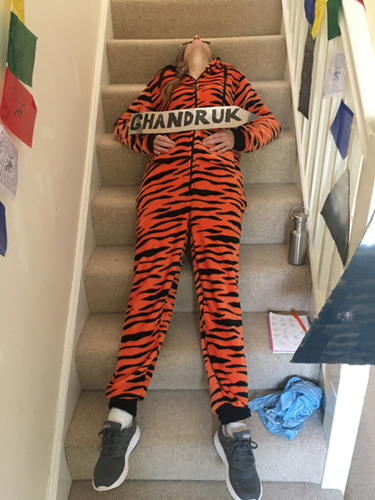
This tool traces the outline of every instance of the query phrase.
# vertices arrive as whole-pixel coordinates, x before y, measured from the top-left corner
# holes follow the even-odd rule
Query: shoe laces
[[[230,451],[232,459],[232,463],[235,463],[236,466],[241,469],[247,469],[249,465],[254,466],[255,459],[252,451],[258,447],[257,443],[248,438],[249,439],[241,439],[235,440],[232,446]]]
[[[123,450],[126,449],[127,441],[126,436],[120,431],[114,430],[110,428],[104,428],[98,433],[102,438],[101,446],[100,444],[99,449],[101,455],[110,456],[116,456],[121,455]]]

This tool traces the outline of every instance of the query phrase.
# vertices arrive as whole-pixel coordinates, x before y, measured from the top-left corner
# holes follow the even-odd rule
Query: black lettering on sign
[[[156,120],[155,124],[153,128],[158,128],[156,127],[165,128],[164,118],[162,114],[159,114],[159,115]]]
[[[130,125],[130,129],[133,130],[137,130],[141,128],[142,120],[143,117],[141,113],[133,115]]]
[[[180,127],[182,123],[183,112],[181,111],[180,111],[177,113],[171,112],[168,117],[168,121],[167,126],[168,128],[173,126]]]
[[[230,108],[226,110],[226,116],[225,121],[230,123],[231,119],[234,119],[238,121],[243,121],[237,116],[236,115],[240,108],[237,108],[231,109]]]

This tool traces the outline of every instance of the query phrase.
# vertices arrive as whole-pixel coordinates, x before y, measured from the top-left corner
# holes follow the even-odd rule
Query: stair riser
[[[116,85],[112,86],[107,86],[103,88],[102,95],[106,132],[113,132],[114,122],[122,115],[143,89],[145,85]],[[290,86],[285,82],[281,81],[276,83],[272,82],[253,82],[255,89],[271,111],[275,114],[283,129],[289,129],[291,122],[291,101]]]
[[[207,390],[207,381],[201,353],[199,320],[198,314],[184,313],[175,313],[173,317],[160,353],[155,372],[149,390]],[[243,317],[245,346],[246,350],[249,384],[252,389],[265,390],[283,388],[287,379],[293,376],[298,376],[317,383],[319,375],[319,366],[312,364],[290,364],[291,354],[273,354],[270,347],[267,322],[267,313],[244,313]],[[116,364],[123,323],[123,314],[92,316],[87,323],[76,348],[76,362],[82,390],[105,390]]]
[[[308,310],[308,298],[310,291],[311,281],[308,266],[295,267],[287,264],[287,249],[283,247],[280,255],[278,246],[253,246],[250,250],[245,246],[241,248],[240,257],[240,282],[239,286],[242,310],[249,312],[276,310],[289,310],[291,305],[297,309]],[[124,312],[128,301],[133,275],[133,250],[126,247],[121,247],[118,253],[117,248],[112,255],[103,255],[104,260],[98,260],[94,257],[85,268],[84,280],[89,308],[91,313]],[[185,255],[175,305],[175,311],[197,311],[198,309],[192,273],[188,260]]]
[[[283,131],[279,139],[259,150],[249,154],[242,154],[241,163],[242,176],[245,184],[272,183],[294,183],[297,160],[296,144],[294,134]],[[98,141],[96,151],[101,181],[103,186],[137,186],[141,183],[148,157],[135,152],[121,144],[115,138],[113,133],[102,136]]]
[[[293,184],[287,190],[286,186],[276,187],[267,191],[267,186],[261,186],[255,187],[248,185],[245,188],[245,194],[248,202],[248,206],[243,219],[243,229],[241,243],[246,244],[269,244],[286,243],[290,229],[290,213],[292,208],[302,204],[301,195]],[[135,243],[136,237],[136,206],[137,188],[114,189],[108,188],[100,191],[93,201],[92,208],[92,217],[97,246],[114,245],[131,245]],[[274,193],[280,198],[274,200]]]
[[[107,52],[110,78],[111,84],[137,83],[148,82],[161,68],[174,63],[181,44],[185,39],[176,40],[154,40],[150,41],[144,40],[111,40],[107,42]],[[211,45],[214,57],[218,56],[224,61],[234,66],[244,73],[250,81],[273,80],[282,80],[285,67],[285,37],[280,35],[266,37],[246,37],[235,39],[213,39]],[[141,59],[142,65],[138,64]]]
[[[280,33],[281,21],[281,2],[277,0],[232,0],[228,2],[213,0],[190,0],[181,2],[181,0],[158,0],[151,2],[147,0],[140,0],[136,2],[129,0],[112,0],[112,13],[114,36],[121,39],[145,39],[176,38],[183,37],[188,40],[197,33],[202,37],[217,37],[219,30],[222,37],[230,37],[254,35],[275,34]],[[226,21],[220,23],[220,30],[214,13],[220,12],[220,19]],[[149,21],[153,19],[158,19],[157,24]]]
[[[131,481],[127,480],[120,488],[111,492],[111,500],[122,500],[126,499],[147,500],[158,498],[165,500],[229,500],[230,497],[224,481]],[[263,491],[262,500],[290,500],[294,499],[319,500],[344,500],[341,491],[329,489],[321,489],[320,485],[308,483],[268,482],[262,481]],[[103,500],[103,493],[94,491],[90,480],[74,482],[69,496],[69,500]]]

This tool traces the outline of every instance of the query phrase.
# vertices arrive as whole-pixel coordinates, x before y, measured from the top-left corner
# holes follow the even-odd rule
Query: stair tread
[[[207,389],[207,382],[201,353],[200,340],[199,317],[198,313],[182,313],[177,312],[173,314],[171,324],[162,347],[149,390],[194,390]],[[249,384],[251,388],[259,390],[274,389],[282,389],[290,376],[298,376],[318,383],[320,365],[312,364],[290,364],[292,354],[276,354],[271,352],[268,329],[267,312],[260,313],[243,313],[244,337],[247,361]],[[124,314],[99,314],[89,316],[76,347],[76,364],[83,390],[104,390],[111,377],[116,363],[124,318]],[[279,381],[275,387],[275,380]]]
[[[212,439],[218,425],[217,418],[211,413],[208,391],[150,391],[140,406],[137,421],[141,429],[141,439],[131,456],[128,479],[140,480],[221,480],[224,476],[224,467],[213,446]],[[264,481],[288,481],[320,483],[322,476],[326,447],[323,430],[321,413],[318,409],[306,420],[300,433],[291,441],[284,437],[271,434],[263,425],[257,413],[253,413],[251,420],[252,437],[259,445],[255,453],[259,473]],[[108,414],[107,402],[102,391],[84,391],[81,395],[66,438],[66,456],[73,479],[87,479],[91,477],[92,471],[98,456],[98,446],[100,442],[97,434]]]
[[[287,245],[281,244],[273,245],[241,245],[240,252],[240,278],[239,287],[241,299],[242,310],[252,312],[258,311],[277,310],[289,310],[292,304],[297,309],[307,311],[311,284],[311,279],[308,266],[290,266],[287,261]],[[133,272],[134,246],[107,246],[95,248],[84,270],[84,280],[86,288],[86,293],[91,313],[97,313],[124,312],[128,301]],[[188,311],[197,310],[192,274],[187,255],[184,255],[181,276],[176,299],[175,311]]]
[[[141,500],[147,500],[158,498],[165,500],[229,500],[230,496],[223,481],[136,481],[126,480],[124,484],[119,488],[110,492],[110,500],[122,500],[126,498]],[[269,482],[262,481],[263,491],[262,500],[299,500],[304,498],[308,500],[343,500],[342,494],[339,490],[323,489],[317,484],[305,483]],[[74,481],[68,500],[103,500],[103,493],[94,491],[91,481]]]
[[[198,32],[203,38],[217,36],[218,31],[224,36],[238,36],[251,34],[274,33],[280,33],[281,23],[281,2],[277,0],[233,0],[229,2],[221,0],[189,0],[182,2],[178,0],[139,0],[135,3],[128,0],[112,0],[112,14],[114,34],[115,38],[163,38],[184,37],[188,40]],[[220,19],[225,20],[218,26],[217,17],[211,14],[215,12],[220,12]],[[158,19],[157,23],[150,23],[149,19]]]
[[[297,160],[295,135],[292,131],[282,130],[279,138],[266,147],[249,154],[243,153],[241,159],[241,167],[244,183],[290,183],[295,181],[295,169]],[[102,186],[125,185],[140,185],[149,157],[135,152],[118,141],[112,132],[99,136],[96,148]],[[278,161],[274,161],[276,157]]]
[[[185,38],[179,39],[131,40],[108,40],[107,45],[107,51],[110,79],[110,83],[132,83],[147,82],[162,68],[170,64],[174,63],[178,50]],[[211,38],[212,50],[224,61],[231,64],[244,73],[249,80],[275,80],[283,78],[285,66],[285,35],[246,36],[231,38]],[[244,57],[250,50],[251,58]],[[141,66],[137,63],[140,59],[144,62]]]
[[[288,183],[278,184],[266,183],[268,184],[244,184],[244,190],[248,206],[243,218],[241,243],[250,244],[265,244],[286,243],[291,228],[290,213],[294,206],[302,205],[302,198],[299,190],[295,184]],[[97,245],[116,245],[135,244],[136,238],[136,200],[139,188],[135,186],[102,187],[97,193],[92,202],[91,211],[96,241]]]

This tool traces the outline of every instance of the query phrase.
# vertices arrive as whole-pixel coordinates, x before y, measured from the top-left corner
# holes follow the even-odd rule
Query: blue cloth
[[[287,437],[291,440],[298,434],[302,427],[304,420],[312,414],[321,405],[323,393],[322,389],[318,387],[313,383],[302,379],[298,377],[292,377],[285,387],[284,391],[277,392],[263,397],[257,395],[255,399],[249,403],[249,409],[258,411],[260,418],[267,429],[276,434],[281,434]]]
[[[304,3],[305,11],[305,15],[307,20],[311,26],[314,24],[315,18],[315,7],[316,1],[314,0],[305,0]]]

